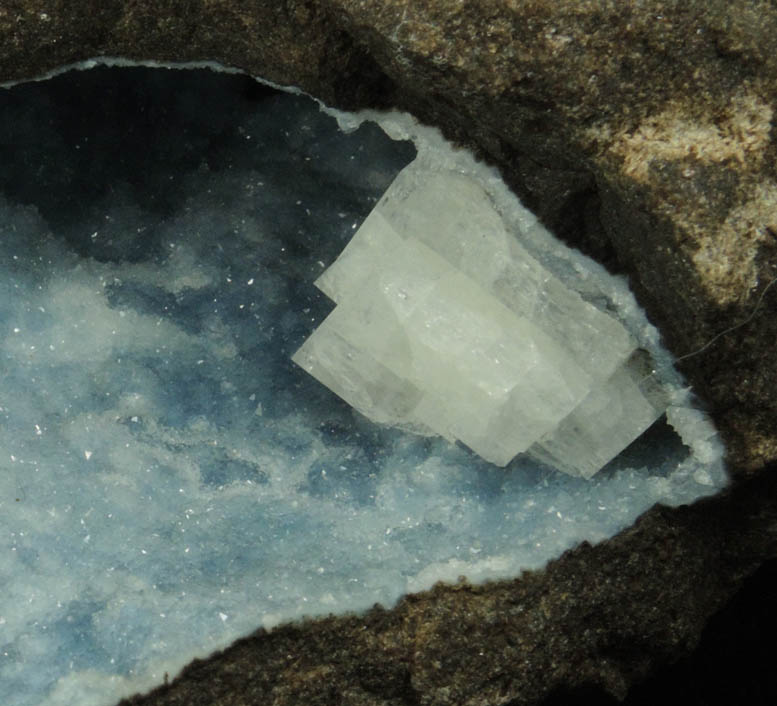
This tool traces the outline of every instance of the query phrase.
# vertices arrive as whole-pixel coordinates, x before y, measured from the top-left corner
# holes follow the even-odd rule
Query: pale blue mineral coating
[[[110,704],[129,692],[150,687],[188,662],[256,628],[307,615],[356,611],[464,574],[474,581],[520,574],[581,541],[599,541],[628,525],[654,502],[682,503],[713,492],[726,481],[715,456],[694,455],[662,421],[589,482],[518,457],[505,469],[489,465],[461,446],[378,426],[368,421],[289,360],[333,306],[312,284],[335,259],[397,173],[416,156],[412,143],[392,141],[372,123],[346,135],[312,100],[253,89],[245,79],[203,72],[97,69],[0,91],[0,610],[0,703],[9,706]],[[699,412],[677,408],[705,429],[687,442],[709,450],[709,433]]]

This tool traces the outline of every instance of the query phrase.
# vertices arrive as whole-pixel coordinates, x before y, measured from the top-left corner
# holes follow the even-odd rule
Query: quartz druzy
[[[332,116],[309,98],[267,90],[247,77],[197,71],[98,68],[0,90],[0,584],[0,701],[3,706],[110,706],[122,695],[151,687],[186,664],[256,629],[301,617],[361,610],[465,574],[472,582],[512,576],[544,564],[580,541],[600,541],[626,526],[655,502],[678,504],[715,491],[725,483],[715,431],[690,399],[625,283],[553,239],[508,191],[499,177],[404,114]],[[513,338],[503,360],[517,387],[547,390],[550,422],[520,441],[529,448],[501,469],[436,431],[487,434],[511,421],[470,378],[452,390],[445,428],[433,415],[416,415],[420,399],[444,394],[446,377],[457,371],[437,341],[446,340],[472,370],[479,360],[444,320],[427,341],[425,309],[452,317],[465,310],[493,354],[503,329]],[[330,315],[350,338],[319,337],[333,351],[378,336],[404,366],[364,357],[354,369],[354,401],[427,437],[368,419],[295,364],[290,358]],[[558,469],[587,473],[613,453],[601,429],[611,423],[622,446],[622,425],[639,426],[640,404],[659,409],[650,387],[656,379],[670,403],[663,418],[589,480]],[[429,291],[414,277],[389,307],[384,292],[373,289],[394,262],[403,276],[437,267],[442,277]],[[374,311],[411,321],[418,335],[409,343],[398,324],[354,326],[349,316]],[[437,206],[446,194],[415,188],[422,174],[470,207],[465,214]],[[489,226],[482,240],[467,240],[457,222]],[[484,380],[496,399],[504,382],[495,363]],[[520,380],[523,362],[553,377]],[[483,419],[466,426],[466,404],[477,405]],[[399,377],[415,360],[425,362],[423,375]],[[505,433],[503,454],[515,447],[515,437]],[[417,386],[416,379],[432,379],[433,389]],[[363,270],[345,265],[367,258]],[[410,312],[411,296],[425,304]],[[446,228],[426,229],[429,218]]]
[[[435,434],[464,443],[489,462],[504,466],[524,451],[568,473],[590,477],[640,435],[663,413],[667,403],[659,385],[653,384],[646,353],[638,354],[636,341],[618,320],[585,300],[531,256],[507,228],[489,196],[473,178],[449,168],[432,169],[414,162],[400,173],[337,260],[315,283],[338,305],[292,359],[369,418],[423,434]]]

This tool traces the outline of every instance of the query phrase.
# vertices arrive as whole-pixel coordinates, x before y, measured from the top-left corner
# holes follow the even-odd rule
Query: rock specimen
[[[489,462],[505,467],[517,454],[527,452],[570,474],[590,477],[653,423],[667,407],[643,357],[635,353],[636,342],[615,318],[584,301],[526,251],[508,230],[486,192],[473,178],[448,170],[432,170],[414,163],[401,172],[335,263],[315,283],[338,305],[292,359],[370,419],[422,434],[434,434],[461,441]],[[639,389],[642,382],[650,399]]]
[[[406,109],[497,163],[511,186],[553,231],[630,276],[631,282],[725,436],[735,488],[710,502],[673,510],[654,508],[633,529],[592,549],[582,547],[539,574],[474,590],[446,587],[407,600],[408,609],[349,619],[336,619],[259,635],[212,662],[195,664],[183,680],[143,700],[147,703],[235,703],[253,698],[277,703],[452,704],[537,704],[554,691],[598,687],[620,696],[654,666],[691,650],[706,618],[733,594],[743,577],[775,552],[774,461],[777,457],[777,367],[773,364],[777,329],[777,272],[774,111],[777,92],[777,8],[756,0],[647,0],[638,4],[587,0],[449,2],[394,0],[228,0],[175,2],[103,0],[53,4],[42,0],[10,0],[0,10],[0,77],[7,81],[29,79],[71,62],[105,54],[160,61],[214,60],[282,84],[298,86],[333,106],[350,109],[391,105]]]

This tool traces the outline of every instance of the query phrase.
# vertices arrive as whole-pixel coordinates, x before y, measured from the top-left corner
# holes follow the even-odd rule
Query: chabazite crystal
[[[619,321],[581,298],[527,252],[508,229],[488,195],[474,179],[454,171],[431,170],[414,162],[401,172],[337,260],[315,283],[338,306],[293,356],[293,360],[364,415],[377,422],[462,442],[489,462],[503,467],[523,451],[572,475],[590,477],[644,431],[662,414],[666,406],[659,387],[649,383],[649,360]]]

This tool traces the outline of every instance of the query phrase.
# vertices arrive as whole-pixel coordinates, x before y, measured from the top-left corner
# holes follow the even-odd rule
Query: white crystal
[[[373,421],[461,441],[486,460],[503,467],[524,451],[570,474],[590,477],[656,420],[666,406],[657,390],[646,396],[640,388],[645,367],[631,357],[638,344],[615,318],[585,301],[528,253],[508,230],[489,194],[472,177],[450,170],[431,169],[417,161],[402,171],[333,265],[315,283],[338,306],[294,355],[292,360]]]

